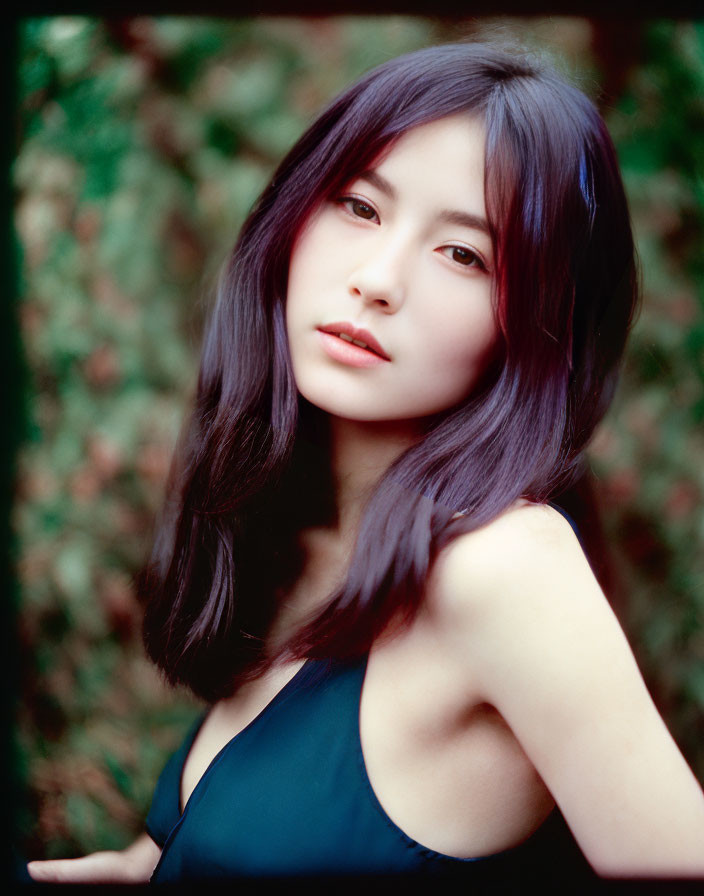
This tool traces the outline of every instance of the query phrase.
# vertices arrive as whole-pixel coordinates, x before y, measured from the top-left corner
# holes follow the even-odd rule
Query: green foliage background
[[[148,550],[169,457],[194,382],[201,327],[215,273],[248,210],[275,164],[326,100],[365,69],[403,51],[497,27],[558,54],[562,66],[600,104],[618,144],[643,266],[645,299],[614,408],[595,440],[592,457],[604,503],[607,528],[628,600],[622,617],[655,698],[700,780],[704,780],[704,505],[704,252],[704,24],[686,22],[633,23],[621,45],[598,23],[577,19],[450,21],[408,17],[221,20],[178,18],[111,20],[60,17],[25,20],[20,27],[18,149],[13,171],[22,281],[20,317],[31,384],[29,430],[21,453],[13,522],[20,544],[22,691],[18,705],[17,744],[27,796],[22,812],[19,849],[33,859],[122,847],[141,829],[157,774],[199,708],[186,694],[168,692],[142,654],[133,579]]]

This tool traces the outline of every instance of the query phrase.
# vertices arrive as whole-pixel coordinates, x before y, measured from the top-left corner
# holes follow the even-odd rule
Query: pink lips
[[[358,367],[372,367],[390,360],[387,354],[372,334],[363,329],[358,329],[348,322],[338,322],[319,327],[318,330],[324,350],[335,360],[348,365]],[[350,338],[365,344],[366,348],[355,344],[340,337],[341,333]]]

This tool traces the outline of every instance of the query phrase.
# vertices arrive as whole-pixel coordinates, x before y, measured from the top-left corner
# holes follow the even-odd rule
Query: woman
[[[225,270],[205,341],[194,412],[178,449],[154,559],[144,580],[146,648],[172,683],[183,683],[214,705],[163,771],[144,835],[125,851],[28,866],[41,880],[174,880],[262,875],[444,871],[491,876],[558,865],[570,875],[590,867],[602,875],[704,875],[704,795],[653,706],[628,647],[569,522],[554,505],[581,477],[583,451],[609,403],[637,296],[630,222],[612,143],[591,101],[533,59],[478,43],[428,48],[381,65],[337,98],[291,150],[249,217]]]

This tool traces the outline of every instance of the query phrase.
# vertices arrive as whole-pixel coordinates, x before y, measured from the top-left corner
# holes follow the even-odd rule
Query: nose
[[[354,268],[348,280],[348,289],[351,294],[360,298],[367,304],[376,306],[387,313],[394,313],[402,306],[406,295],[406,266],[404,262],[405,249],[397,243],[393,245],[387,242],[376,253],[365,256]]]

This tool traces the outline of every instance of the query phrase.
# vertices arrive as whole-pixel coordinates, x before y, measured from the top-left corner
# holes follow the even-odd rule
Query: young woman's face
[[[333,415],[360,421],[410,421],[446,410],[468,396],[487,364],[499,334],[492,305],[493,258],[484,202],[484,127],[469,115],[455,115],[409,130],[372,168],[353,179],[339,196],[316,209],[296,241],[290,261],[286,317],[293,370],[299,391],[310,402]],[[367,344],[367,348],[353,344],[350,339]]]

